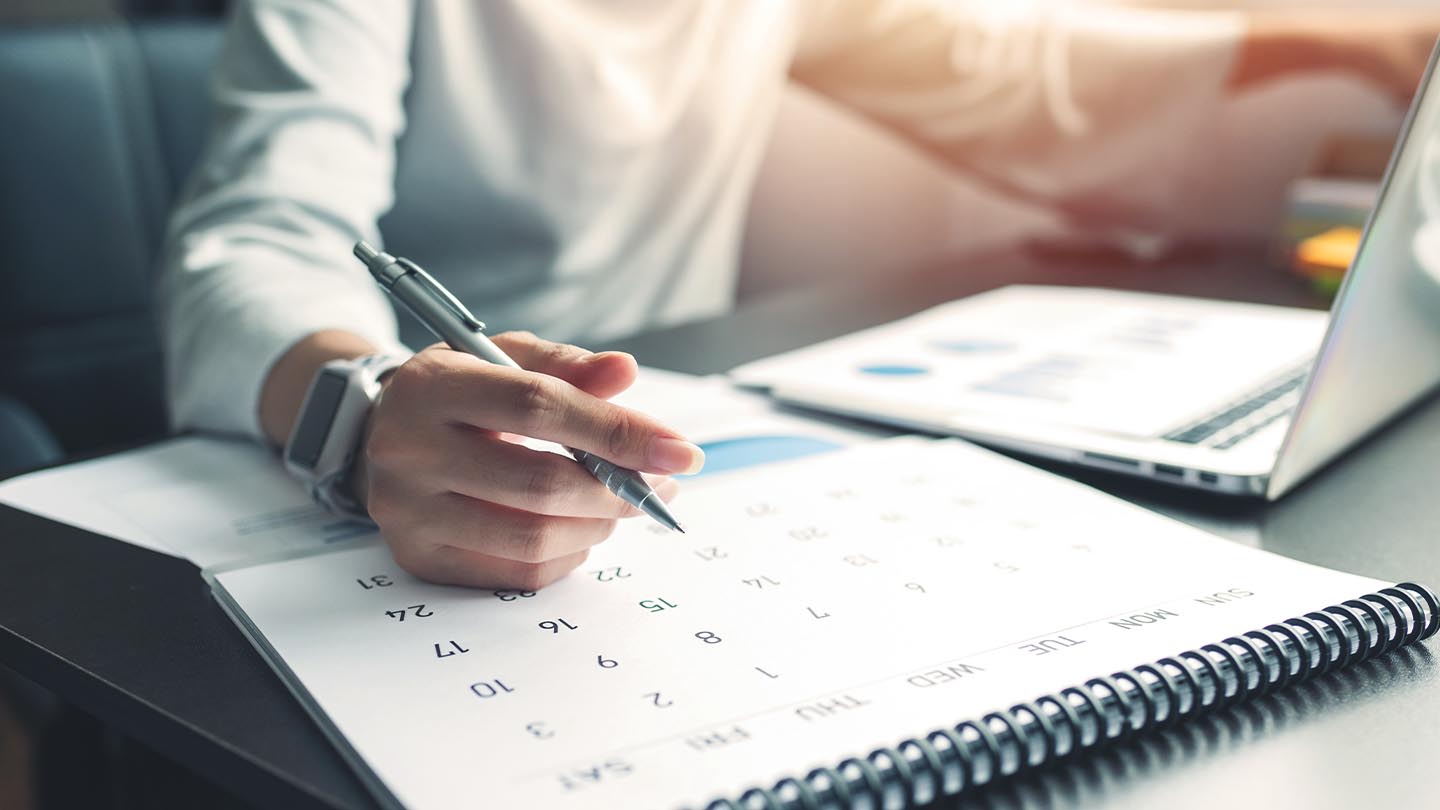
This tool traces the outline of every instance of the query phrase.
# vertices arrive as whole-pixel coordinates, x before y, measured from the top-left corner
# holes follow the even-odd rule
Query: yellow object
[[[1362,230],[1347,226],[1330,229],[1300,242],[1295,253],[1295,266],[1306,276],[1327,275],[1334,273],[1344,274],[1357,254]]]
[[[1334,227],[1302,241],[1296,247],[1293,260],[1293,268],[1300,274],[1311,280],[1322,293],[1333,294],[1357,254],[1362,234],[1360,229],[1348,226]]]

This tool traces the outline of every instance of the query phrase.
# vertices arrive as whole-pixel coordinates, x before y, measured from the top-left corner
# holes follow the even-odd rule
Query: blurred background
[[[151,308],[151,272],[168,208],[205,138],[207,69],[218,48],[226,0],[6,0],[0,6],[0,100],[12,120],[0,139],[0,238],[12,249],[12,267],[42,262],[76,284],[58,301],[56,278],[8,272],[3,280],[11,300],[0,303],[0,351],[22,360],[0,384],[0,410],[6,395],[45,415],[44,459],[55,452],[78,453],[152,437],[164,431],[158,351]],[[741,299],[815,281],[832,281],[950,263],[1032,244],[1074,242],[1052,213],[947,169],[880,127],[802,87],[792,86],[785,99],[754,193],[741,255]],[[1195,151],[1176,166],[1182,197],[1153,234],[1111,248],[1152,260],[1178,250],[1254,245],[1273,269],[1303,273],[1305,282],[1331,289],[1342,272],[1404,112],[1394,100],[1350,75],[1318,73],[1269,83],[1228,100]],[[1110,4],[1196,8],[1373,9],[1424,5],[1428,0],[1118,0]],[[86,375],[97,384],[124,385],[141,395],[98,418],[71,394],[74,380]],[[85,319],[88,335],[57,326]],[[1101,0],[1050,0],[1057,3],[1101,5]],[[88,224],[81,239],[71,232],[82,221]],[[87,350],[100,341],[106,352]]]
[[[144,15],[185,14],[203,14],[214,15],[222,13],[225,6],[224,0],[10,0],[0,7],[0,22],[11,23],[70,21]]]
[[[205,136],[206,72],[219,44],[224,0],[5,0],[0,3],[0,106],[8,117],[0,142],[0,237],[10,253],[0,277],[0,351],[8,369],[0,379],[0,474],[158,437],[165,432],[160,356],[150,282],[166,214]],[[790,88],[753,196],[742,255],[741,298],[772,293],[796,285],[951,263],[1040,243],[1064,244],[1067,235],[1053,214],[947,170],[897,137],[801,87]],[[1252,250],[1264,272],[1294,273],[1294,283],[1332,290],[1348,262],[1404,112],[1394,101],[1352,77],[1319,73],[1276,82],[1231,99],[1182,167],[1183,205],[1146,240],[1121,246],[1119,252],[1153,260],[1178,252],[1237,246]],[[238,803],[0,668],[0,748],[0,809],[47,808],[226,807]],[[1187,8],[1325,8],[1367,11],[1381,7],[1433,5],[1433,0],[1154,0],[1122,4]],[[127,391],[97,410],[93,392]],[[18,268],[46,267],[43,279]]]

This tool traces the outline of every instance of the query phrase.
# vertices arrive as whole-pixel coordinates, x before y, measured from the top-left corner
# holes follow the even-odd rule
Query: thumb
[[[527,332],[506,332],[493,336],[492,340],[523,368],[561,379],[598,398],[607,399],[630,387],[636,379],[638,365],[631,355],[620,352],[605,352],[595,353],[576,346],[548,341]]]

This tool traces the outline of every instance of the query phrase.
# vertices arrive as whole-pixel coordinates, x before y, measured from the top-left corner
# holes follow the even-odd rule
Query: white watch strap
[[[379,378],[410,359],[405,355],[377,354],[354,359],[328,362],[317,374],[305,399],[285,451],[286,468],[305,484],[312,498],[333,513],[357,519],[369,519],[364,506],[346,487],[370,411],[381,389]]]

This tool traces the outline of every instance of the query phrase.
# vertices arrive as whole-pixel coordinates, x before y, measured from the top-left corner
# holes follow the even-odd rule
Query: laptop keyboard
[[[1216,413],[1166,434],[1163,438],[1187,444],[1204,445],[1219,449],[1230,448],[1267,426],[1288,415],[1294,410],[1311,365],[1307,362],[1266,387]]]

